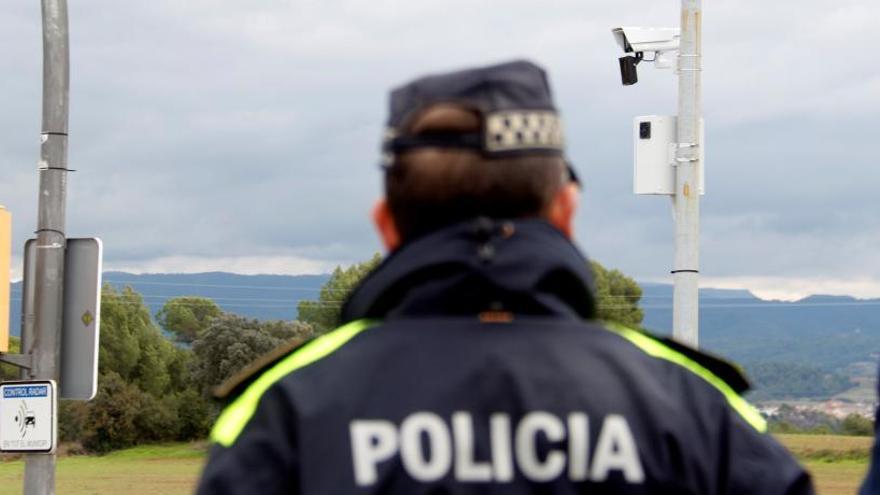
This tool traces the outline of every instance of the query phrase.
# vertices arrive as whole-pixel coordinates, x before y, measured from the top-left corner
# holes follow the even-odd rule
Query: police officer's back
[[[813,493],[808,475],[767,433],[764,419],[738,395],[746,386],[733,367],[689,349],[627,328],[596,322],[588,263],[571,242],[573,217],[579,194],[577,181],[563,156],[561,127],[543,71],[530,63],[514,63],[424,78],[393,91],[385,146],[385,197],[374,210],[375,224],[391,254],[351,295],[342,311],[343,326],[296,349],[241,384],[212,431],[213,448],[199,488],[202,493],[397,493],[586,493],[789,494]]]
[[[878,405],[875,414],[875,433],[874,444],[871,455],[871,462],[865,479],[860,487],[859,495],[880,495],[880,405]],[[878,398],[880,398],[880,380],[879,378],[877,383],[878,389]]]

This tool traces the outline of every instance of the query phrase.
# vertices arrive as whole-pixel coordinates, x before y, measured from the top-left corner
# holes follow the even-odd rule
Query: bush
[[[769,421],[769,429],[771,433],[777,434],[781,434],[802,433],[803,430],[792,424],[786,421]]]
[[[170,441],[177,439],[177,435],[179,428],[177,416],[177,402],[175,396],[170,396],[158,399],[148,394],[143,394],[141,409],[135,414],[134,425],[136,429],[136,443]]]
[[[818,435],[832,435],[836,434],[836,432],[832,425],[825,424],[821,424],[813,427],[803,433]]]
[[[89,414],[89,406],[87,402],[79,401],[64,400],[59,402],[58,435],[61,442],[73,442],[81,439],[84,432],[85,424]]]
[[[98,394],[89,407],[89,413],[85,422],[82,440],[83,447],[92,452],[101,453],[134,445],[139,437],[136,419],[145,402],[145,394],[134,385],[126,383],[116,372],[110,372],[100,377]]]
[[[205,438],[208,434],[218,411],[215,405],[194,389],[187,389],[179,394],[176,398],[177,424],[178,428],[177,440],[185,441]]]
[[[313,336],[312,326],[299,322],[265,322],[222,314],[204,318],[205,328],[196,333],[198,337],[191,348],[175,346],[167,340],[153,323],[141,296],[128,287],[118,291],[107,285],[102,292],[102,331],[99,362],[99,387],[97,396],[91,402],[61,401],[59,408],[59,438],[66,442],[79,442],[88,453],[104,453],[146,442],[185,441],[205,438],[219,410],[207,397],[208,390],[267,352],[292,339],[303,339]]]
[[[849,414],[843,421],[841,425],[841,431],[844,435],[865,436],[872,436],[874,433],[874,425],[871,420],[858,414]]]

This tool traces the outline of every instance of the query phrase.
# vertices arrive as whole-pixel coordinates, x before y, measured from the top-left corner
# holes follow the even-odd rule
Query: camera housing
[[[663,28],[627,27],[621,27],[613,28],[612,32],[618,44],[625,53],[652,52],[661,52],[677,50],[679,48],[680,28]]]
[[[626,54],[633,54],[619,58],[622,85],[634,85],[638,80],[636,65],[644,59],[644,52],[654,52],[654,58],[645,60],[655,62],[655,66],[659,68],[670,68],[675,65],[667,55],[679,49],[680,33],[680,28],[617,27],[612,29],[612,33],[617,43]]]

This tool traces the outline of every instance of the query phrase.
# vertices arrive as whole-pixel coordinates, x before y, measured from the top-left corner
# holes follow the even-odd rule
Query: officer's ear
[[[388,204],[386,198],[380,198],[375,204],[372,211],[372,220],[379,236],[388,252],[396,250],[401,245],[401,238]]]
[[[574,217],[579,204],[580,194],[580,187],[575,183],[571,182],[560,188],[551,201],[547,213],[547,220],[570,239],[574,239]]]

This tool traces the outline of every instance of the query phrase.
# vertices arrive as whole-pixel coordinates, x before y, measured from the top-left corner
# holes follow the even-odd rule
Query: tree
[[[192,350],[177,347],[164,336],[151,320],[149,312],[140,295],[128,287],[118,291],[106,285],[102,292],[102,330],[99,361],[99,389],[97,397],[89,403],[62,403],[59,420],[60,434],[68,441],[80,440],[84,448],[93,452],[104,452],[145,442],[194,439],[206,433],[214,413],[213,408],[196,388],[190,370],[194,360]]]
[[[819,367],[810,364],[777,362],[753,361],[745,364],[746,369],[754,384],[754,389],[750,394],[750,400],[760,400],[794,398],[829,398],[854,386],[848,376],[835,372],[830,373]]]
[[[344,269],[337,266],[330,278],[322,287],[317,301],[301,301],[298,305],[298,320],[312,325],[316,333],[324,333],[335,328],[339,325],[342,304],[354,288],[365,276],[376,268],[382,261],[381,255],[377,252],[370,260],[356,264]]]
[[[336,267],[329,280],[322,286],[318,301],[301,301],[298,306],[298,319],[314,326],[316,333],[324,333],[338,326],[342,304],[359,281],[381,263],[381,256],[377,253],[369,260],[346,268]],[[615,322],[632,327],[640,327],[644,314],[639,304],[642,293],[641,287],[631,278],[617,270],[608,270],[599,263],[592,260],[591,265],[594,274],[598,319]]]
[[[195,384],[204,392],[218,385],[249,364],[284,343],[296,338],[308,338],[313,335],[312,326],[301,322],[263,322],[230,314],[225,314],[213,320],[211,324],[192,345],[194,356],[192,371]]]
[[[138,336],[149,329],[152,325],[149,312],[143,303],[142,297],[129,287],[117,291],[111,286],[105,285],[102,291],[101,300],[101,329],[99,359],[99,373],[104,375],[111,371],[118,373],[125,380],[130,380],[141,356],[140,340]]]
[[[178,371],[175,365],[181,358],[180,353],[171,342],[164,338],[158,328],[153,324],[148,310],[139,294],[129,287],[125,288],[118,292],[109,286],[105,286],[102,292],[102,331],[100,342],[99,371],[102,376],[114,371],[127,382],[136,384],[142,391],[158,397],[174,389],[173,381],[185,379],[181,376],[172,376],[172,371]]]
[[[176,297],[168,300],[156,315],[156,319],[160,326],[174,335],[177,342],[192,343],[210,324],[212,320],[223,313],[219,306],[211,300],[203,297]]]
[[[640,327],[644,314],[639,304],[642,294],[642,289],[634,280],[616,269],[608,270],[595,260],[591,262],[596,290],[595,294],[597,302],[597,318],[604,321],[610,321],[634,328]]]
[[[0,364],[0,381],[20,380],[21,375],[21,368],[10,364]],[[11,354],[16,354],[20,353],[21,343],[20,338],[13,336],[9,336],[9,348],[8,352]]]

